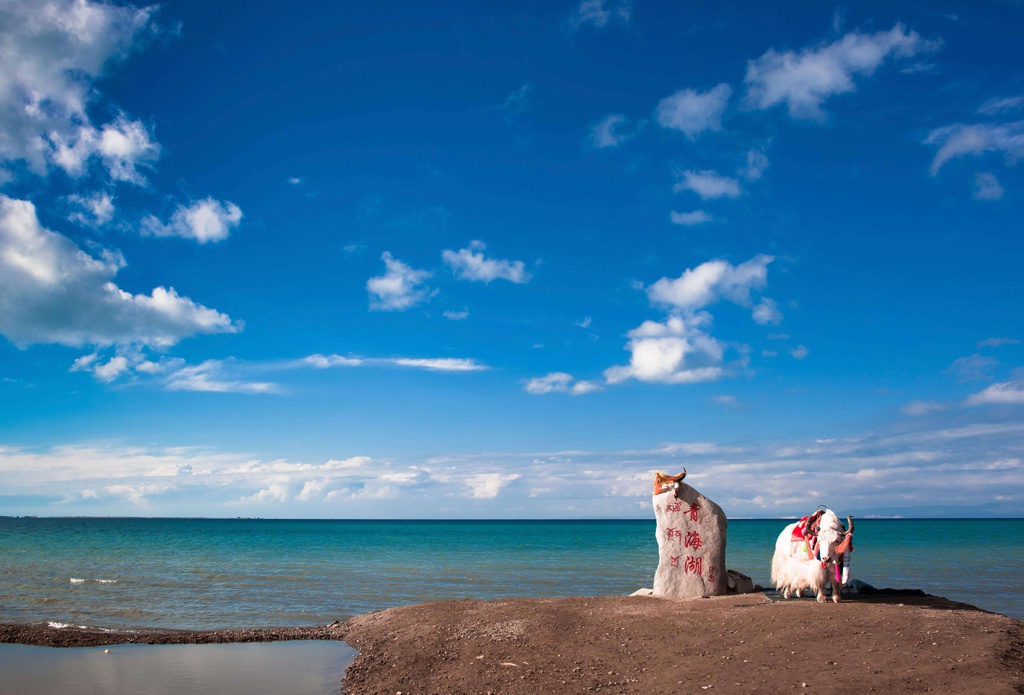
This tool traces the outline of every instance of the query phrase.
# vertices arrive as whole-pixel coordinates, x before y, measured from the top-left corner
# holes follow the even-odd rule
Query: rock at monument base
[[[680,483],[677,488],[652,497],[657,523],[657,540],[659,548],[659,564],[654,578],[653,595],[671,598],[698,598],[704,596],[718,596],[730,593],[730,579],[725,566],[727,519],[721,508],[688,485]]]
[[[755,585],[751,577],[732,569],[727,570],[728,577],[727,581],[729,594],[740,594],[751,593],[755,591]]]

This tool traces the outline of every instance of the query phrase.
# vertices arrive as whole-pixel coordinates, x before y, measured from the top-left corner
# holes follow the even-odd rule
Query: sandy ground
[[[344,640],[361,651],[345,676],[345,693],[499,693],[520,694],[605,692],[614,693],[788,693],[895,693],[899,692],[994,693],[1024,692],[1024,623],[935,597],[876,597],[819,605],[811,599],[774,602],[759,594],[681,601],[644,597],[618,597],[442,602],[397,608],[356,617],[343,624]]]
[[[647,597],[591,597],[426,603],[371,613],[329,626],[211,632],[171,632],[104,633],[23,626],[0,626],[0,641],[63,647],[126,643],[211,643],[305,639],[342,639],[361,651],[345,675],[344,692],[352,694],[464,693],[468,694],[627,693],[717,692],[722,693],[887,693],[910,692],[965,693],[1024,693],[1024,622],[931,596],[875,596],[819,605],[811,599],[776,601],[759,594],[681,601]]]

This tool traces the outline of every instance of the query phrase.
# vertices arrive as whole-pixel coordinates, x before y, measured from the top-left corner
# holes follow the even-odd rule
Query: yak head
[[[850,545],[849,541],[855,527],[851,516],[847,516],[848,527],[844,525],[832,510],[826,509],[820,519],[820,526],[818,534],[820,553],[822,560],[826,562],[836,563]]]

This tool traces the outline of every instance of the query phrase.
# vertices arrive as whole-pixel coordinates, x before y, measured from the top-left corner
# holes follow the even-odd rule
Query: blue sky
[[[557,3],[170,3],[162,6],[4,0],[0,13],[0,513],[305,517],[646,517],[652,471],[688,469],[692,484],[739,518],[803,514],[821,502],[854,515],[1024,516],[1024,237],[1024,80],[1019,46],[1024,8],[1019,2],[732,5],[610,0]]]

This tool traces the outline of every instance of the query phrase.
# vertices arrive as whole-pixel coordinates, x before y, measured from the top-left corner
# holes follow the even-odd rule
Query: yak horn
[[[854,530],[854,523],[851,515],[847,517],[848,521],[848,528],[847,532],[848,534],[852,534]]]

